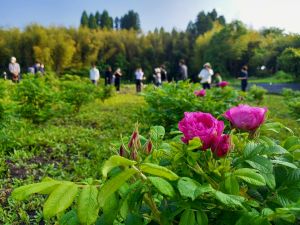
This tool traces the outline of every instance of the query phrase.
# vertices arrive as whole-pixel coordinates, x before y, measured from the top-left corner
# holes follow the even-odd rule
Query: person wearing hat
[[[116,91],[119,92],[120,90],[120,81],[122,74],[122,72],[120,68],[117,68],[117,69],[114,74],[115,78],[114,82],[115,84]]]
[[[9,71],[13,82],[18,83],[20,78],[20,66],[17,62],[16,58],[15,57],[11,57],[11,59],[9,65]]]
[[[203,87],[203,89],[210,89],[211,85],[212,77],[214,74],[213,69],[212,71],[211,65],[210,63],[206,63],[203,65],[203,69],[200,72],[198,76],[201,80],[202,81],[200,81]]]

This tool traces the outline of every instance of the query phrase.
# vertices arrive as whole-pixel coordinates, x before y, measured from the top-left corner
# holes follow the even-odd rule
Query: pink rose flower
[[[211,149],[214,153],[216,156],[221,157],[225,156],[230,150],[231,146],[231,139],[229,135],[221,135],[223,136],[219,136],[216,138],[215,139],[211,148]]]
[[[218,84],[218,85],[223,88],[224,87],[228,86],[229,84],[229,82],[225,81],[223,81]]]
[[[252,107],[248,105],[239,105],[239,106],[231,108],[223,114],[224,117],[231,122],[232,126],[241,130],[245,131],[254,132],[264,123],[266,116],[267,108],[256,107]]]
[[[195,112],[186,112],[184,113],[184,117],[178,124],[179,129],[184,135],[184,137],[182,137],[182,142],[186,143],[196,137],[199,137],[202,142],[202,150],[205,150],[211,147],[213,143],[214,139],[222,134],[224,129],[224,125],[223,121],[219,121],[210,114],[209,113]]]
[[[205,89],[200,90],[196,91],[193,93],[198,97],[203,97],[207,94],[206,93]]]

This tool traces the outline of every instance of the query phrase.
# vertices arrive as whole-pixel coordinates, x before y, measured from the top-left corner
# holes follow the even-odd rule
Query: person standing
[[[203,89],[209,89],[211,88],[210,84],[211,86],[212,77],[214,74],[213,69],[212,71],[211,65],[210,63],[206,63],[203,66],[203,68],[200,72],[198,76],[201,80],[202,81],[200,81],[203,87]]]
[[[185,63],[185,60],[181,59],[179,62],[179,71],[180,75],[179,80],[187,80],[188,78],[188,68]]]
[[[105,72],[105,86],[110,85],[111,85],[112,81],[112,68],[109,66],[108,66]]]
[[[154,71],[155,72],[153,76],[155,81],[155,84],[157,87],[161,86],[162,82],[161,72],[161,68],[157,67],[159,68],[155,68]]]
[[[245,65],[244,65],[241,70],[239,75],[238,79],[241,80],[241,90],[244,92],[246,92],[247,87],[248,83],[248,67]]]
[[[138,67],[140,68],[137,68],[135,72],[136,84],[136,91],[137,93],[141,92],[142,86],[142,82],[144,74],[143,70],[141,69],[143,68]]]
[[[165,65],[161,65],[160,70],[161,68],[161,78],[162,82],[168,82],[168,76],[167,71]]]
[[[15,57],[11,57],[11,61],[9,65],[9,70],[12,80],[14,83],[18,83],[20,79],[20,66],[17,62],[16,58]]]
[[[117,69],[114,74],[115,77],[114,82],[116,90],[119,94],[120,91],[120,82],[122,74],[122,72],[120,68],[117,68]]]
[[[100,78],[100,73],[98,69],[97,68],[95,63],[92,63],[92,68],[90,70],[90,78],[91,82],[97,86],[97,84]]]

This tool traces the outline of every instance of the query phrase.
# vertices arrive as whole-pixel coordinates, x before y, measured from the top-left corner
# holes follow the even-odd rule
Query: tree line
[[[53,70],[59,73],[71,73],[84,74],[92,62],[96,62],[99,68],[103,71],[108,64],[114,68],[119,67],[123,70],[125,79],[133,79],[133,71],[140,66],[144,69],[146,75],[151,79],[154,68],[162,64],[166,66],[171,79],[176,79],[178,71],[178,63],[180,59],[184,59],[189,67],[189,75],[191,79],[196,80],[196,76],[204,63],[208,61],[212,64],[214,70],[225,76],[236,76],[242,65],[247,64],[251,74],[258,76],[270,75],[281,69],[299,77],[300,71],[300,36],[296,34],[287,34],[277,28],[267,28],[260,30],[250,29],[240,21],[226,22],[224,16],[218,14],[215,9],[210,12],[200,12],[194,21],[189,22],[185,31],[179,31],[175,29],[171,31],[166,31],[162,28],[146,33],[141,32],[139,17],[136,12],[131,11],[119,19],[113,18],[105,11],[86,17],[88,13],[84,12],[81,18],[81,26],[77,28],[55,27],[44,27],[36,24],[30,25],[22,30],[16,28],[8,29],[0,29],[0,65],[1,71],[6,70],[11,56],[16,56],[24,71],[36,61],[42,61],[48,70]]]

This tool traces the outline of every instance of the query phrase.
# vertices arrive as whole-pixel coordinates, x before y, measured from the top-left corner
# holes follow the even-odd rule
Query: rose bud
[[[152,151],[153,147],[153,144],[150,138],[145,145],[144,149],[145,153],[149,155]]]

